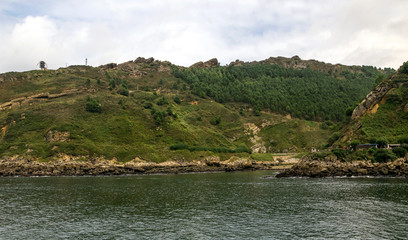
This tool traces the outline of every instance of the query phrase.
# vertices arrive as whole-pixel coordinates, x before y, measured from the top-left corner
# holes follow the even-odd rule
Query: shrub
[[[378,147],[381,148],[385,148],[387,145],[387,141],[383,139],[378,139],[380,140],[377,140]]]
[[[255,116],[260,116],[261,114],[261,108],[257,106],[258,107],[254,107],[253,112]]]
[[[347,154],[346,150],[342,149],[332,149],[332,153],[340,160],[345,160],[347,155]]]
[[[183,143],[178,143],[170,146],[170,150],[181,150],[188,149],[188,145]]]
[[[117,91],[120,95],[127,96],[129,96],[129,90],[123,87]]]
[[[401,158],[405,157],[405,156],[407,152],[408,151],[404,148],[400,147],[395,147],[397,148],[393,148],[392,151],[396,156]]]
[[[181,104],[181,101],[179,97],[177,96],[172,100],[177,104]]]
[[[102,112],[102,108],[98,101],[96,99],[92,98],[89,95],[87,98],[86,106],[85,110],[89,112],[98,113]]]
[[[155,121],[156,125],[160,125],[163,124],[165,119],[166,113],[163,111],[152,110],[152,115]]]
[[[329,146],[333,145],[334,142],[340,138],[341,134],[338,132],[333,133],[332,135],[328,140],[328,144]]]
[[[354,108],[352,107],[348,107],[345,112],[346,116],[351,116],[354,110]]]
[[[378,149],[374,154],[374,158],[377,162],[381,162],[394,161],[397,157],[392,151],[385,149]]]
[[[210,121],[211,124],[214,125],[219,125],[221,122],[221,116],[216,116],[218,117],[213,117]]]
[[[356,148],[356,147],[361,143],[357,140],[354,140],[350,142],[350,146],[352,147],[355,152]]]
[[[238,146],[234,151],[236,153],[241,153],[245,152],[251,154],[252,152],[252,150],[246,146],[244,145],[240,145],[242,146]]]
[[[159,106],[168,104],[168,102],[165,97],[163,97],[159,99],[157,103],[158,106],[159,104]]]
[[[408,74],[408,61],[407,62],[403,62],[405,63],[400,67],[400,72],[406,74]]]
[[[398,139],[398,143],[403,144],[408,144],[408,136],[404,136],[402,137],[401,137]]]
[[[142,106],[146,109],[152,109],[153,105],[151,102],[148,102],[146,103]]]

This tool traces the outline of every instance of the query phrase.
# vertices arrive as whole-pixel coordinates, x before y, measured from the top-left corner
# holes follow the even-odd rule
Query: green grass
[[[170,160],[188,161],[197,160],[216,155],[225,160],[234,156],[251,157],[256,160],[272,160],[272,153],[251,155],[244,152],[228,152],[241,147],[250,148],[253,144],[245,133],[245,123],[254,123],[259,127],[266,122],[271,122],[270,126],[263,128],[258,135],[265,144],[269,152],[279,152],[289,149],[293,151],[303,151],[311,146],[318,147],[326,143],[331,131],[319,129],[320,123],[295,119],[288,119],[283,116],[271,113],[263,113],[258,117],[246,108],[241,116],[239,110],[242,106],[238,103],[224,105],[209,99],[198,98],[190,94],[188,90],[182,90],[181,85],[175,90],[176,79],[168,73],[151,72],[147,75],[137,78],[131,77],[127,72],[120,70],[107,70],[108,74],[96,68],[80,66],[75,66],[55,71],[33,71],[17,74],[18,79],[14,81],[6,80],[0,89],[0,104],[17,97],[28,96],[41,92],[57,93],[69,89],[86,89],[83,93],[59,98],[40,101],[16,107],[10,110],[0,111],[0,127],[7,126],[7,133],[0,138],[0,156],[14,155],[31,156],[46,160],[61,153],[80,156],[104,156],[109,159],[115,157],[122,161],[128,161],[137,157],[150,161],[159,162]],[[158,125],[151,114],[151,110],[144,107],[149,102],[157,111],[166,111],[169,106],[177,117],[167,115],[162,123]],[[45,136],[50,130],[71,133],[67,142],[47,142]],[[88,95],[101,103],[102,113],[87,112],[85,108]],[[117,90],[125,80],[132,94],[128,97],[117,94]],[[171,150],[170,146],[183,142],[192,149]],[[117,80],[117,89],[108,89],[111,79]],[[152,71],[158,67],[154,64],[146,66],[146,71]],[[157,106],[157,101],[163,97],[169,102]],[[218,124],[210,124],[215,117],[221,120]],[[173,100],[177,96],[182,102],[178,105]],[[90,78],[90,83],[87,87],[86,80]],[[96,84],[98,78],[101,84]],[[196,105],[189,103],[197,101]]]

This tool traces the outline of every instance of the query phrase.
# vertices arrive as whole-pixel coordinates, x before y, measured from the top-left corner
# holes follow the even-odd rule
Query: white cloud
[[[35,2],[3,0],[0,10],[0,19],[3,23],[0,27],[0,72],[11,71],[20,71],[33,69],[38,61],[44,60],[53,68],[63,67],[67,64],[83,64],[85,58],[94,66],[110,62],[124,62],[140,56],[156,58],[187,66],[199,61],[217,57],[224,65],[239,58],[248,61],[265,59],[271,56],[289,56],[298,55],[305,59],[311,58],[327,62],[397,68],[408,57],[408,29],[405,24],[408,20],[408,15],[404,14],[408,6],[408,2],[400,0],[383,1],[379,0],[335,1],[279,0],[275,1],[261,0],[228,0],[224,1],[208,0],[183,0],[169,1],[159,0],[141,1],[127,0],[81,1],[77,0],[65,1],[52,1],[44,0]]]

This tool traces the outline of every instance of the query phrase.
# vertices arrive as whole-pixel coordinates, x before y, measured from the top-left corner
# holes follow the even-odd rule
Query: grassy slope
[[[198,99],[190,94],[188,90],[182,90],[181,84],[171,74],[154,71],[158,67],[151,64],[144,67],[148,74],[142,77],[135,78],[120,70],[110,70],[104,71],[98,68],[80,66],[46,72],[36,71],[3,74],[4,82],[0,83],[0,104],[19,97],[25,97],[44,92],[59,93],[68,89],[84,89],[84,93],[53,99],[45,100],[0,111],[0,127],[6,127],[7,131],[0,135],[0,156],[19,154],[35,156],[45,160],[60,153],[76,155],[95,155],[109,158],[116,157],[123,161],[139,157],[150,161],[181,160],[192,160],[215,154],[211,152],[191,152],[187,150],[173,151],[168,147],[177,143],[184,143],[190,146],[234,148],[244,145],[251,148],[250,135],[245,135],[245,123],[255,123],[259,128],[265,120],[271,123],[258,134],[268,151],[277,152],[286,150],[297,151],[304,151],[313,146],[320,147],[325,144],[330,132],[319,127],[319,123],[295,119],[287,119],[286,117],[270,113],[264,113],[260,116],[254,116],[251,111],[245,109],[243,117],[239,112],[240,104],[223,105],[208,99]],[[143,107],[146,103],[152,103],[154,108],[164,111],[170,106],[177,117],[166,116],[164,123],[158,127],[149,110]],[[126,80],[131,93],[128,98],[108,89],[109,81],[115,78],[119,84]],[[45,140],[45,136],[49,130],[57,130],[61,132],[70,132],[69,141],[49,143]],[[102,106],[102,113],[92,113],[85,111],[87,95],[99,100]],[[219,153],[222,159],[233,155],[248,156],[248,153]],[[161,106],[156,104],[161,97],[165,97],[169,103]],[[219,125],[210,124],[211,120],[218,117],[222,118]],[[173,101],[176,95],[183,101],[179,105]],[[198,105],[191,105],[192,101],[197,101]],[[178,84],[177,90],[173,87]]]
[[[348,127],[355,130],[345,132],[349,135],[351,134],[353,139],[357,139],[363,143],[373,142],[376,140],[385,140],[390,143],[396,143],[403,138],[408,138],[408,113],[406,109],[404,110],[405,106],[408,106],[408,74],[405,74],[398,72],[392,78],[394,82],[399,84],[398,88],[391,89],[385,96],[379,104],[378,110],[374,113],[369,113],[355,121],[352,122]],[[339,144],[348,144],[339,142]]]

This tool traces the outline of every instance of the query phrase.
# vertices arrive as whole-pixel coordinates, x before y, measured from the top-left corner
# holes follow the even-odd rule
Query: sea
[[[276,171],[250,171],[244,172],[200,173],[194,174],[70,177],[0,177],[0,239],[408,239],[408,178],[275,178]]]

